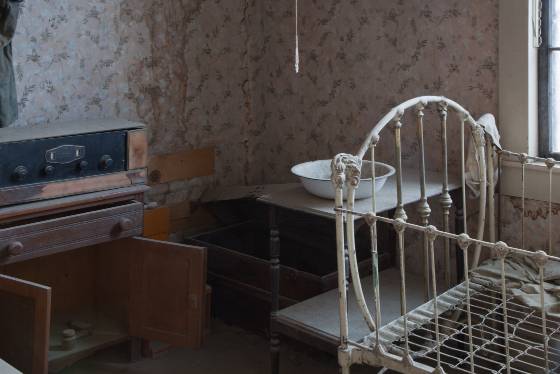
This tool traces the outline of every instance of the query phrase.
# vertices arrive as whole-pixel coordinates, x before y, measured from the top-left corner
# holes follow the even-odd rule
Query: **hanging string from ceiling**
[[[295,62],[294,66],[296,74],[298,74],[300,69],[299,45],[299,41],[298,20],[298,0],[295,0]]]
[[[533,30],[533,39],[534,47],[537,48],[542,45],[542,16],[543,18],[542,0],[533,0],[533,12],[532,16]]]

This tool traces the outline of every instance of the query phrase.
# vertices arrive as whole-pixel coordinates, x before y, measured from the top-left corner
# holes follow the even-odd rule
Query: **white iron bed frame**
[[[349,374],[351,365],[362,364],[408,373],[531,373],[560,371],[560,351],[553,343],[560,343],[560,323],[548,316],[545,310],[544,266],[550,261],[559,262],[559,258],[542,251],[533,252],[496,242],[494,186],[494,165],[506,157],[521,164],[523,178],[522,211],[522,247],[525,248],[525,167],[532,161],[544,162],[550,171],[548,212],[552,212],[552,169],[558,163],[552,159],[543,159],[498,149],[492,144],[492,139],[461,105],[445,97],[423,96],[405,102],[392,109],[372,130],[356,155],[340,154],[332,160],[332,179],[336,192],[335,198],[340,330],[339,364],[343,374]],[[448,109],[458,113],[460,127],[462,203],[466,208],[465,128],[466,123],[475,145],[480,189],[478,221],[475,238],[471,238],[465,233],[458,235],[450,232],[449,214],[453,205],[448,186],[448,140],[447,135]],[[360,180],[362,160],[370,150],[371,164],[375,164],[375,151],[382,133],[389,127],[393,128],[397,185],[397,208],[393,219],[376,215],[376,196],[373,190],[371,212],[354,211],[355,192]],[[383,326],[377,260],[377,223],[391,224],[397,235],[397,266],[400,271],[400,293],[401,317]],[[426,196],[426,168],[424,142],[424,109],[431,104],[437,105],[441,128],[442,168],[442,192],[440,197],[443,219],[443,229],[428,225],[431,211]],[[416,121],[419,150],[419,188],[422,195],[417,207],[421,222],[417,224],[409,223],[402,201],[401,119],[407,110],[413,111]],[[516,301],[506,286],[506,261],[512,256],[530,257],[539,268],[541,310],[530,308]],[[425,293],[429,301],[414,310],[407,310],[404,231],[423,233],[423,268]],[[370,227],[373,273],[373,311],[369,310],[364,294],[357,261],[354,234],[354,216],[362,216]],[[349,340],[346,258],[348,258],[352,287],[361,313],[372,333],[358,340]],[[481,254],[495,258],[499,274],[498,287],[493,287],[481,281],[470,271],[479,265]],[[450,257],[453,242],[462,249],[464,274],[462,283],[452,287]],[[434,244],[438,239],[444,242],[444,291],[437,286],[442,284],[436,270]],[[552,248],[552,221],[549,213],[548,234],[548,247]],[[343,195],[344,184],[347,188],[346,201]],[[488,242],[484,240],[486,222]],[[467,213],[462,226],[467,228]],[[375,179],[375,166],[371,172]]]

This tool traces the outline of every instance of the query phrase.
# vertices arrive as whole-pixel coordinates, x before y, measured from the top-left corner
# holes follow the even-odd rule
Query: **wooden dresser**
[[[0,129],[0,158],[9,153],[17,162],[7,170],[6,165],[0,166],[0,359],[24,373],[55,372],[103,348],[119,343],[130,342],[132,357],[139,357],[141,339],[162,341],[173,345],[195,347],[201,345],[205,310],[206,250],[202,248],[142,238],[143,225],[147,151],[146,132],[142,125],[123,121],[99,121],[86,123],[69,123],[42,129]],[[112,157],[113,148],[106,150],[107,142],[116,137],[123,156]],[[25,150],[18,159],[12,155],[21,149]],[[97,136],[104,139],[97,145]]]

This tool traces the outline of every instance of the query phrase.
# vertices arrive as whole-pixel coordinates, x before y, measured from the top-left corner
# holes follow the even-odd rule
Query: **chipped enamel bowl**
[[[291,169],[292,173],[299,178],[303,186],[309,193],[322,198],[331,199],[335,199],[335,190],[331,180],[331,160],[318,160],[303,163],[295,166]],[[364,160],[362,164],[362,173],[359,185],[356,191],[355,199],[361,199],[372,197],[371,161]],[[389,177],[395,173],[395,169],[391,166],[380,162],[376,162],[376,167],[375,190],[377,192],[381,190]],[[346,198],[346,187],[344,187],[344,195]]]

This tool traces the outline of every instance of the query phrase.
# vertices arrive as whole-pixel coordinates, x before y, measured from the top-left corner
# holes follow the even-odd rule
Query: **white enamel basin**
[[[294,175],[298,176],[303,186],[309,193],[322,198],[331,199],[335,199],[335,190],[331,180],[331,160],[317,160],[296,165],[291,170]],[[356,192],[356,199],[370,198],[372,194],[371,161],[364,160],[362,164],[362,172],[360,182]],[[380,162],[376,162],[376,167],[375,190],[377,192],[381,190],[388,178],[395,173],[395,169],[391,166]],[[346,186],[344,189],[344,195],[346,198]]]

